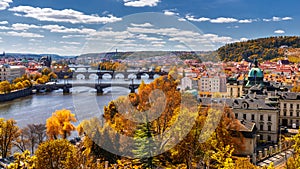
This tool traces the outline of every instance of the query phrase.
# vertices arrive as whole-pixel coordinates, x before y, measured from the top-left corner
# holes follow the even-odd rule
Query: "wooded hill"
[[[296,36],[280,36],[278,37],[273,37],[263,38],[241,42],[231,43],[219,48],[217,51],[218,53],[218,57],[223,61],[240,61],[243,59],[247,60],[245,61],[253,60],[253,58],[257,58],[262,61],[266,60],[270,60],[278,57],[282,57],[284,54],[284,52],[286,50],[282,50],[283,47],[294,48],[299,48],[300,46],[300,37]]]

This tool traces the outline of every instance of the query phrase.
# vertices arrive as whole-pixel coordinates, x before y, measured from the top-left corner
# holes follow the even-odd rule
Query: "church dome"
[[[253,69],[252,67],[248,74],[248,77],[255,77],[259,78],[259,77],[263,78],[264,76],[262,70],[260,68],[254,67]]]

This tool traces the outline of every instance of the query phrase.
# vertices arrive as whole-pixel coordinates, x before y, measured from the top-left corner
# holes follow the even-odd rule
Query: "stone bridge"
[[[123,79],[127,79],[135,77],[135,79],[142,79],[140,78],[144,75],[147,75],[149,79],[154,79],[154,76],[161,76],[166,75],[169,73],[167,72],[156,72],[152,71],[148,72],[149,71],[133,72],[127,72],[109,71],[102,71],[92,72],[94,71],[88,72],[90,71],[82,72],[78,72],[74,71],[76,72],[56,72],[56,75],[57,73],[59,79],[64,79],[65,77],[70,78],[76,78],[80,75],[86,79],[90,79],[92,75],[98,79],[103,79],[103,76],[108,75],[111,79],[115,79],[119,78]]]
[[[33,86],[33,89],[36,89],[37,91],[38,92],[42,90],[50,92],[48,91],[51,91],[61,89],[63,90],[63,93],[68,93],[70,92],[70,88],[75,87],[80,87],[82,86],[94,88],[97,90],[97,93],[103,94],[104,91],[103,90],[104,88],[113,87],[122,87],[130,89],[130,93],[134,93],[137,88],[138,90],[138,88],[140,84],[136,84],[132,83],[131,84],[125,83],[76,83],[72,84],[68,83],[64,84],[58,84],[54,83],[56,84],[42,84]]]

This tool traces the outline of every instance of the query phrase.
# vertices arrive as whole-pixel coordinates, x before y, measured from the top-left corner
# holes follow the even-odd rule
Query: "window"
[[[260,125],[260,129],[262,132],[263,128],[263,124]]]
[[[243,119],[245,119],[246,121],[247,118],[246,114],[243,114]]]
[[[268,141],[271,141],[271,137],[272,136],[268,135]]]
[[[284,108],[286,108],[287,107],[285,102],[284,104]]]
[[[260,115],[260,120],[263,121],[264,119],[263,115]]]
[[[291,109],[290,114],[291,118],[293,115],[293,111]]]
[[[271,131],[271,125],[268,125],[268,131]]]
[[[253,113],[251,116],[251,120],[255,120],[255,115]]]
[[[293,109],[293,104],[290,104],[290,109]]]
[[[271,116],[269,114],[268,119],[268,121],[271,121]]]
[[[286,110],[284,110],[283,114],[284,112],[284,116],[287,116]]]
[[[238,113],[235,113],[235,116],[237,120],[238,118]]]
[[[294,124],[293,123],[293,120],[290,120],[290,125]]]
[[[298,103],[297,106],[297,110],[299,110],[300,108]]]
[[[299,117],[299,111],[297,111],[297,117]]]

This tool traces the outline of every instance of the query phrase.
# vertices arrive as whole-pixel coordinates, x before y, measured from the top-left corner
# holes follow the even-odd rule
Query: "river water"
[[[100,117],[103,113],[103,107],[113,100],[121,96],[126,96],[131,90],[124,88],[115,86],[108,88],[104,88],[104,95],[97,95],[95,89],[82,86],[84,87],[75,87],[71,89],[71,94],[63,94],[62,90],[57,90],[52,92],[40,94],[36,94],[29,96],[17,99],[7,102],[0,103],[0,118],[4,118],[7,119],[12,118],[16,120],[19,127],[24,127],[29,124],[36,124],[41,123],[45,124],[47,119],[57,110],[64,109],[70,109],[76,116],[78,121],[76,124],[85,119],[88,119],[92,117]],[[140,83],[137,80],[136,83]],[[149,83],[150,81],[145,82]]]

